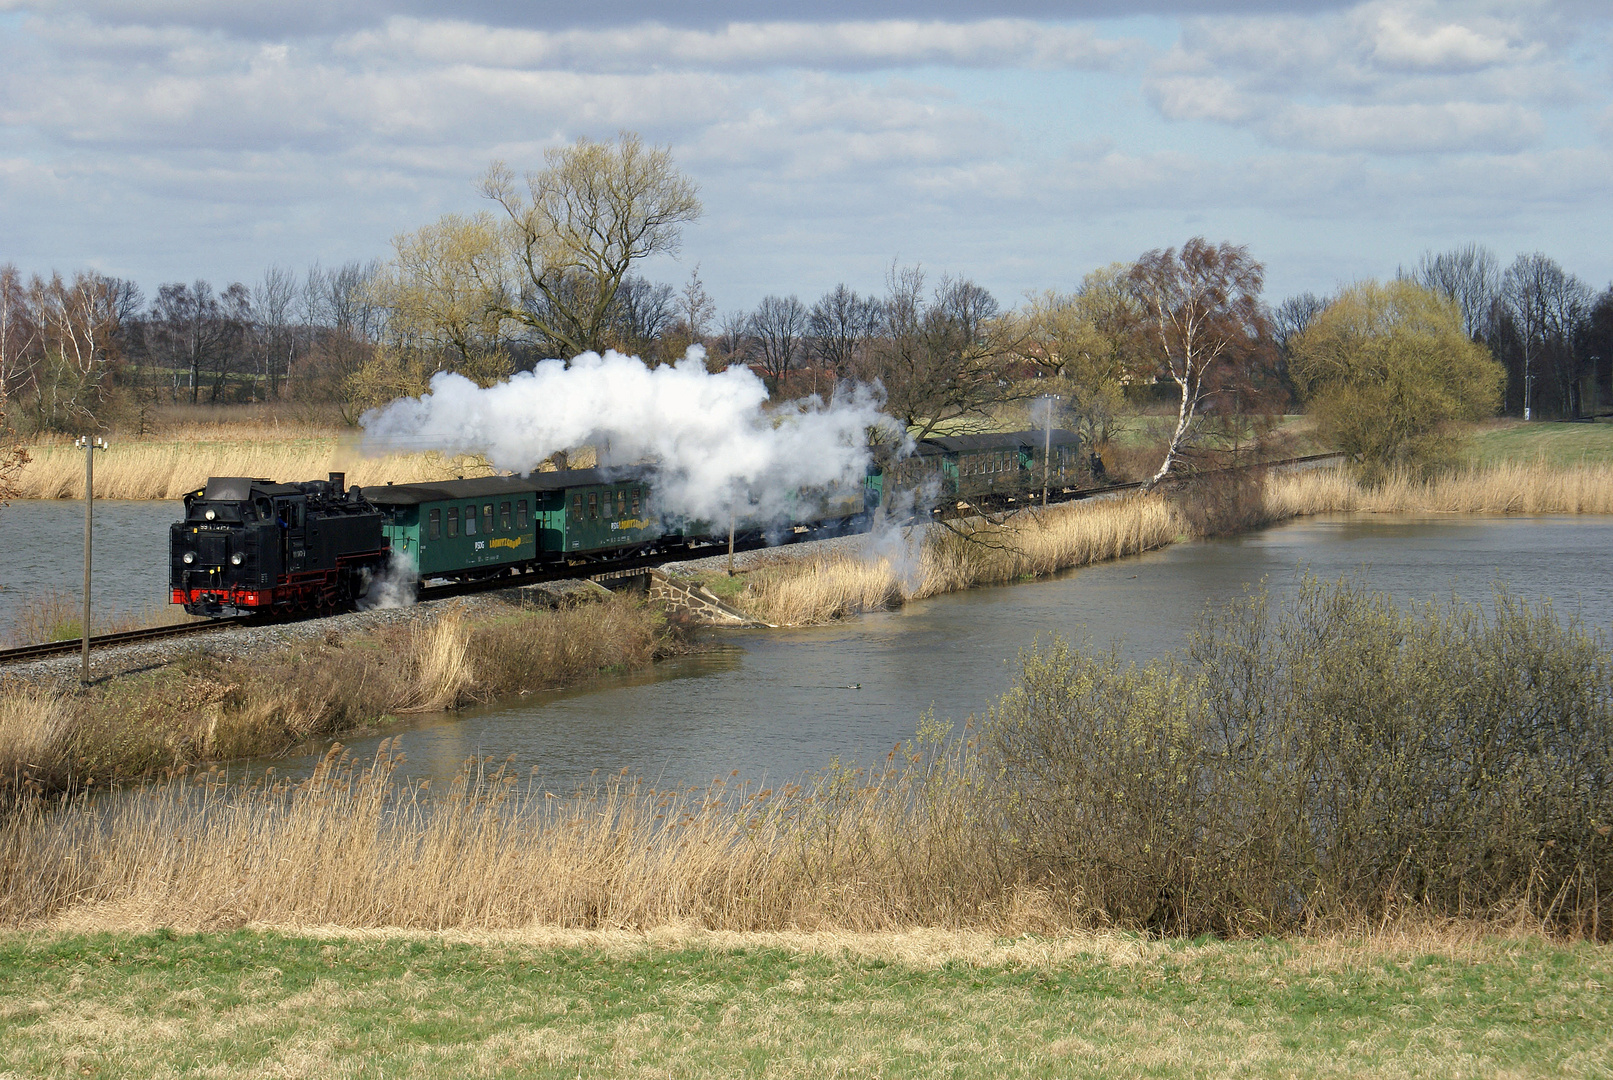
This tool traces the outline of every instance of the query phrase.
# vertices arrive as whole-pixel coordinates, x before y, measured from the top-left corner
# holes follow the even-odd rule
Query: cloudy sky
[[[989,20],[958,0],[789,0],[765,6],[728,0],[624,0],[610,5],[504,0],[435,5],[419,0],[0,0],[0,258],[30,272],[91,266],[154,287],[174,279],[255,280],[271,262],[297,268],[386,255],[391,236],[448,212],[481,209],[473,181],[495,157],[519,170],[541,163],[544,148],[629,128],[666,145],[700,186],[707,213],[686,232],[682,256],[652,265],[651,277],[679,282],[696,263],[723,310],[752,305],[768,291],[815,297],[838,281],[876,290],[893,258],[976,278],[1011,304],[1031,289],[1072,287],[1088,269],[1199,235],[1245,243],[1267,264],[1271,298],[1393,271],[1425,250],[1480,240],[1503,256],[1542,249],[1599,288],[1613,279],[1613,6],[1605,0],[1373,0],[1357,4],[1310,0],[1006,0]]]

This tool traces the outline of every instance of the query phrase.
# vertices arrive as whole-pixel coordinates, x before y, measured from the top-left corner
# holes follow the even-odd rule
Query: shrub
[[[1489,611],[1452,601],[1400,608],[1357,582],[1306,579],[1293,603],[1274,613],[1264,591],[1201,619],[1185,660],[1126,666],[1115,656],[1078,653],[1061,641],[1026,654],[1021,679],[989,721],[985,744],[1002,779],[999,793],[1013,843],[1024,851],[1039,879],[1082,894],[1104,920],[1182,932],[1249,933],[1418,908],[1442,915],[1491,917],[1514,909],[1571,932],[1609,936],[1602,898],[1613,895],[1609,834],[1613,819],[1613,665],[1602,639],[1556,619],[1548,602],[1534,608],[1499,590]]]

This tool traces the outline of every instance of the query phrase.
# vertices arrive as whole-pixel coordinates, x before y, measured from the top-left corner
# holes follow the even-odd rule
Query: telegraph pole
[[[91,586],[93,511],[93,454],[96,449],[106,450],[109,444],[103,438],[84,436],[78,440],[78,445],[85,450],[85,511],[84,544],[83,605],[81,646],[81,685],[90,685],[89,660],[91,629]]]
[[[1050,465],[1051,426],[1054,402],[1060,400],[1059,395],[1049,395],[1042,398],[1046,408],[1046,422],[1044,446],[1044,479],[1042,497],[1042,504],[1045,509],[1048,504],[1049,490]]]

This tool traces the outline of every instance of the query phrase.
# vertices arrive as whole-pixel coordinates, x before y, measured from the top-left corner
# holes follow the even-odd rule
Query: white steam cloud
[[[868,459],[868,429],[896,430],[880,410],[879,392],[867,386],[845,387],[826,403],[814,397],[764,411],[769,396],[761,379],[741,365],[714,374],[705,370],[703,349],[694,345],[682,361],[655,368],[619,352],[585,353],[568,364],[550,359],[493,387],[482,388],[460,375],[440,374],[431,379],[430,392],[417,399],[400,399],[361,417],[368,451],[423,450],[484,455],[496,469],[525,474],[556,452],[592,444],[604,468],[651,462],[657,470],[656,499],[661,512],[711,521],[726,519],[731,511],[751,520],[771,520],[789,514],[788,492],[836,483],[860,487]]]

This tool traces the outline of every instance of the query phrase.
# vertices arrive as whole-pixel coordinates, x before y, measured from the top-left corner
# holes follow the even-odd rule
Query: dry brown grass
[[[1613,514],[1613,464],[1556,465],[1543,462],[1527,463],[1505,462],[1422,478],[1403,473],[1392,475],[1380,486],[1362,485],[1347,469],[1333,468],[1290,472],[1269,478],[1266,499],[1271,515],[1282,518],[1322,513],[1357,511],[1377,513],[1486,514]]]
[[[767,568],[752,573],[745,591],[737,599],[747,612],[775,625],[802,625],[890,607],[904,600],[903,584],[888,558],[870,562],[852,556],[842,555]]]
[[[356,438],[327,436],[305,438],[219,439],[215,436],[117,442],[95,461],[95,485],[97,498],[138,499],[175,499],[204,485],[209,476],[251,476],[287,480],[322,479],[329,471],[344,471],[349,484],[367,486],[488,475],[493,471],[481,459],[463,458],[446,459],[436,452],[365,457],[359,453]],[[31,446],[32,460],[18,476],[20,498],[83,498],[84,454],[64,441]]]
[[[630,599],[614,598],[601,603],[554,611],[485,603],[475,615],[452,607],[444,615],[345,638],[331,637],[270,654],[228,660],[197,652],[168,667],[100,684],[81,695],[58,699],[68,719],[38,709],[39,690],[29,685],[0,683],[0,706],[19,719],[0,729],[0,762],[30,759],[36,745],[66,743],[60,763],[30,773],[0,776],[0,791],[37,792],[185,770],[202,761],[278,753],[316,738],[373,727],[401,713],[446,709],[512,694],[569,685],[605,670],[643,665],[669,644],[661,616]]]
[[[899,554],[865,557],[846,555],[776,565],[754,572],[739,602],[748,612],[771,623],[783,625],[809,624],[979,585],[1008,582],[1147,551],[1172,543],[1187,527],[1175,505],[1159,494],[1069,504],[1018,514],[998,524],[982,518],[933,527],[924,541]]]
[[[76,719],[71,703],[60,695],[37,690],[25,690],[0,696],[0,779],[0,790],[9,788],[13,793],[59,786],[70,768],[72,743]]]
[[[875,773],[831,768],[804,786],[757,791],[720,780],[705,788],[663,792],[624,782],[564,799],[487,762],[474,763],[445,791],[394,779],[400,759],[384,747],[375,760],[358,767],[333,751],[311,780],[292,786],[259,783],[246,791],[213,777],[168,783],[109,801],[80,800],[60,809],[25,808],[0,825],[0,925],[236,926],[254,922],[361,927],[504,929],[541,925],[594,929],[690,926],[734,931],[833,928],[861,931],[928,925],[1028,932],[1080,923],[1047,893],[1006,876],[991,855],[988,831],[968,827],[966,789],[957,779],[927,787],[923,766]]]

